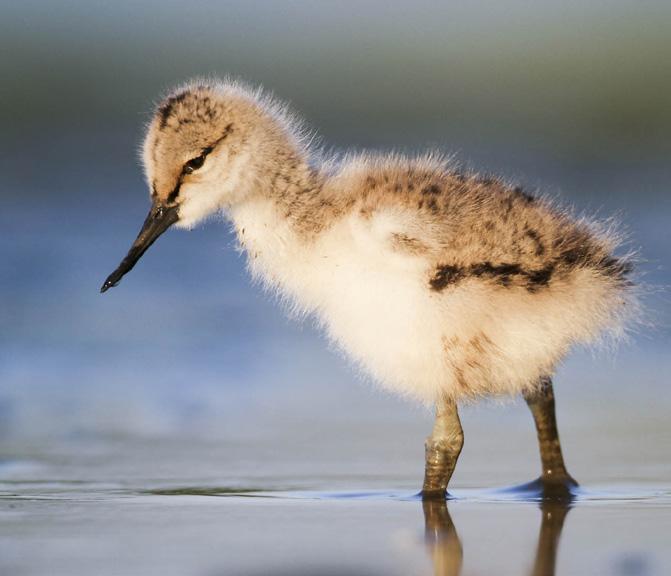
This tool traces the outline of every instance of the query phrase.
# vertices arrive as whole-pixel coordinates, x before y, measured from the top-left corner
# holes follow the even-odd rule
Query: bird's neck
[[[262,219],[262,213],[267,218],[270,213],[274,213],[273,220],[278,219],[294,233],[304,237],[313,236],[322,229],[328,218],[328,207],[330,203],[326,199],[325,185],[327,180],[325,173],[310,157],[307,151],[299,150],[284,141],[276,143],[266,161],[260,158],[254,168],[249,191],[237,206],[231,206],[233,220],[239,219],[241,214],[247,214],[251,207],[258,212],[258,219]]]
[[[263,177],[255,178],[254,189],[241,201],[227,210],[236,232],[240,246],[247,254],[250,268],[254,274],[271,284],[285,284],[283,270],[291,268],[329,222],[329,203],[325,198],[326,175],[311,166],[307,158],[288,153],[281,162],[275,162],[271,170],[265,170]]]
[[[278,166],[276,171],[265,185],[265,190],[259,190],[261,198],[267,198],[297,234],[307,236],[318,232],[322,227],[325,216],[323,208],[324,187],[325,179],[318,169],[311,166],[306,159],[290,158],[284,165]]]

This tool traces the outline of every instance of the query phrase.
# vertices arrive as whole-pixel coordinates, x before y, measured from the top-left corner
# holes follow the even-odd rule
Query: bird
[[[235,234],[251,276],[282,301],[288,311],[313,320],[361,372],[386,389],[435,409],[435,424],[425,443],[425,466],[422,499],[448,499],[447,488],[465,441],[458,406],[484,398],[523,396],[535,421],[542,471],[532,486],[544,499],[573,494],[578,485],[565,466],[556,423],[553,377],[558,365],[574,346],[623,336],[636,308],[633,256],[622,251],[618,228],[574,213],[551,198],[495,176],[485,176],[435,152],[413,155],[378,152],[327,152],[288,105],[263,89],[231,79],[192,80],[175,88],[159,101],[147,126],[141,154],[152,207],[127,255],[103,283],[101,293],[118,284],[159,236],[171,227],[189,230],[212,215],[222,215]]]

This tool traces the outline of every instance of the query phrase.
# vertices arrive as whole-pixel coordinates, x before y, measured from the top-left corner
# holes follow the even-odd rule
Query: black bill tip
[[[167,207],[155,202],[145,220],[141,230],[126,256],[115,270],[109,275],[100,288],[100,293],[104,293],[110,288],[116,286],[120,282],[124,275],[130,271],[145,252],[162,233],[178,220],[178,209],[177,205]]]
[[[110,288],[116,286],[115,282],[109,278],[108,277],[103,284],[100,289],[100,293],[104,293],[105,292]]]

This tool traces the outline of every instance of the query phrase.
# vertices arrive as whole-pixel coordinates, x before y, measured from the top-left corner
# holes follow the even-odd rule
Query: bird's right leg
[[[422,493],[423,500],[435,498],[444,499],[449,481],[455,468],[459,455],[463,446],[464,438],[456,403],[452,400],[443,400],[436,405],[436,419],[432,433],[427,439],[425,445],[425,454],[426,458],[425,475]]]

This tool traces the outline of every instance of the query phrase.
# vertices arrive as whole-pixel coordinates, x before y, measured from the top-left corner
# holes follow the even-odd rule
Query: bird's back
[[[626,257],[617,257],[613,254],[618,242],[616,235],[593,222],[575,217],[568,211],[531,194],[518,186],[511,186],[500,180],[448,169],[441,163],[419,160],[395,159],[391,161],[369,161],[357,167],[349,177],[359,181],[348,185],[344,202],[350,203],[363,214],[373,218],[376,212],[385,212],[396,207],[408,213],[414,213],[416,219],[407,234],[399,233],[396,242],[398,249],[422,253],[437,265],[431,283],[432,289],[440,291],[469,278],[489,281],[502,287],[522,287],[531,292],[539,291],[579,269],[588,269],[615,285],[627,286],[631,265]]]

